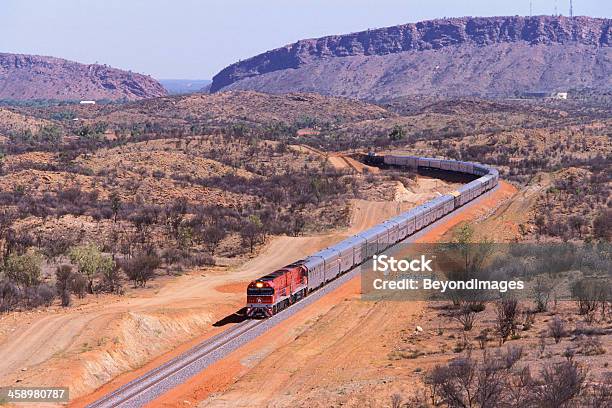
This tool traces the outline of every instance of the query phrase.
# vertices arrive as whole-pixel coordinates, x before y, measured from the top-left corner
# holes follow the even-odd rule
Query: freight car
[[[473,175],[479,177],[454,191],[436,198],[310,256],[262,277],[250,283],[247,289],[247,316],[254,318],[271,316],[301,299],[322,286],[376,254],[380,253],[396,243],[405,239],[496,186],[500,177],[496,169],[477,163],[396,154],[382,156],[370,157],[371,161],[389,165],[416,168],[437,169]]]

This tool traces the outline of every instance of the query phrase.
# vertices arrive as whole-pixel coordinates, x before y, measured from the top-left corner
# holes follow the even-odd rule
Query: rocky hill
[[[428,21],[354,33],[299,41],[234,64],[224,69],[213,78],[211,92],[232,89],[248,89],[270,92],[312,92],[361,98],[382,99],[413,94],[462,95],[511,95],[524,91],[595,87],[612,89],[612,20],[586,17],[571,18],[546,16],[516,17],[458,18]]]
[[[167,94],[166,90],[156,81],[150,77],[97,64],[88,65],[52,57],[16,54],[0,53],[0,99],[13,99],[17,100],[38,99],[53,99],[58,100],[81,99],[106,99],[117,100],[121,99],[132,100],[162,96]]]

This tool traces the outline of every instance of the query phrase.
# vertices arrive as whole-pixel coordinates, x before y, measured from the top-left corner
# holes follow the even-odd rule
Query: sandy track
[[[380,173],[380,169],[377,167],[369,166],[341,153],[327,153],[307,145],[295,145],[290,147],[296,151],[303,152],[307,152],[327,159],[330,165],[336,169],[341,170],[352,169],[358,173],[362,173],[366,171],[372,173]]]

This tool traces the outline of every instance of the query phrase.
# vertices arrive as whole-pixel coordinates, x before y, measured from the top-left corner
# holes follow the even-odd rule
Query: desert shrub
[[[580,406],[591,408],[609,408],[612,404],[612,377],[608,376],[602,382],[591,384],[591,387],[586,388],[581,399]]]
[[[401,395],[396,393],[391,396],[391,407],[394,408],[401,408],[402,402],[402,397]]]
[[[195,253],[197,254],[193,254],[188,257],[188,262],[190,266],[194,267],[209,266],[213,266],[215,265],[215,261],[213,257],[207,254],[199,253]]]
[[[171,247],[172,248],[167,248],[163,251],[161,256],[164,261],[167,265],[176,264],[178,263],[189,255],[185,251],[177,248]]]
[[[423,390],[418,389],[414,391],[406,400],[404,404],[399,406],[414,408],[428,408],[432,405],[429,403],[427,393]]]
[[[565,322],[559,317],[555,316],[552,320],[548,325],[549,330],[550,334],[554,339],[557,344],[559,343],[562,337],[566,336],[567,333],[565,327]]]
[[[484,350],[488,341],[492,340],[494,339],[490,336],[491,328],[487,328],[482,330],[481,331],[475,338],[478,342],[480,350]]]
[[[69,284],[71,292],[81,298],[85,297],[86,293],[87,293],[88,283],[87,279],[80,273],[72,273]]]
[[[42,283],[34,287],[28,288],[26,291],[28,302],[28,306],[32,307],[47,306],[51,305],[56,296],[56,292],[54,288],[44,283]]]
[[[227,233],[221,228],[217,225],[212,225],[205,228],[200,232],[201,240],[204,244],[212,256],[213,256],[220,241],[224,239]]]
[[[34,245],[35,241],[34,237],[30,233],[21,231],[16,231],[9,227],[5,234],[5,254],[16,254],[20,255],[30,251]],[[19,206],[18,212],[20,213],[19,217],[22,218],[32,215],[29,207],[23,207]]]
[[[575,281],[572,285],[571,289],[572,297],[576,300],[580,315],[584,315],[587,322],[592,322],[595,316],[601,297],[606,294],[602,290],[602,284],[598,280],[585,278]]]
[[[605,354],[606,351],[602,344],[601,340],[597,337],[592,337],[583,335],[579,337],[578,342],[579,353],[586,356],[591,356]]]
[[[466,357],[454,360],[445,366],[437,366],[427,375],[425,381],[429,386],[432,401],[436,406],[440,405],[451,407],[491,407],[500,406],[507,402],[508,396],[505,391],[509,386],[510,370],[521,357],[521,353],[512,351],[505,355],[499,353],[494,357],[485,351],[482,362],[478,362],[472,358],[470,354]]]
[[[16,285],[8,279],[0,280],[0,312],[5,312],[10,311],[16,308],[21,300],[21,292],[17,285]]]
[[[571,333],[577,336],[584,335],[588,336],[599,335],[604,335],[607,333],[606,329],[598,327],[581,325],[578,325]]]
[[[541,373],[541,380],[534,384],[531,390],[533,399],[537,406],[542,407],[568,407],[573,406],[572,401],[575,401],[584,388],[586,379],[587,372],[573,360],[568,359],[562,362],[545,365]]]
[[[517,299],[510,297],[505,297],[495,302],[496,310],[496,329],[500,340],[500,344],[504,343],[510,336],[516,334],[517,321],[519,314],[519,307]]]
[[[119,294],[123,293],[123,290],[121,282],[121,277],[120,268],[114,262],[112,268],[102,268],[102,280],[99,287],[100,290],[111,293]]]
[[[47,259],[51,261],[55,261],[59,257],[66,254],[71,246],[75,245],[76,239],[69,235],[62,235],[53,233],[53,236],[46,236],[41,239],[41,243],[42,251],[44,255]]]
[[[504,352],[498,352],[496,358],[500,361],[504,368],[509,369],[513,367],[523,356],[523,348],[520,346],[508,346]]]
[[[468,306],[473,312],[478,313],[483,312],[485,309],[486,311],[486,306],[485,302],[479,301],[475,301],[477,302],[468,302]]]
[[[130,280],[133,281],[135,287],[139,286],[144,287],[148,281],[154,277],[154,271],[160,264],[160,258],[155,254],[141,253],[135,255],[133,258],[122,261],[120,265],[123,270]]]
[[[535,316],[534,312],[529,310],[525,310],[522,314],[523,319],[522,320],[522,329],[525,331],[530,330],[533,325],[535,321]]]
[[[604,407],[612,394],[608,384],[587,384],[587,371],[570,357],[564,361],[546,364],[542,369],[539,376],[532,376],[529,366],[521,366],[520,362],[523,354],[522,347],[513,347],[493,354],[485,352],[481,360],[477,361],[469,355],[452,361],[446,365],[439,365],[425,375],[424,381],[428,388],[428,398],[432,405],[453,408],[465,407],[482,408],[502,407],[515,408],[529,407],[556,408],[567,408],[575,406]]]
[[[462,306],[459,310],[455,311],[451,314],[451,318],[458,322],[461,326],[464,331],[468,331],[472,330],[477,314],[468,304]]]
[[[535,278],[533,287],[532,292],[533,298],[537,312],[543,312],[548,310],[548,303],[552,292],[554,288],[554,286],[551,280],[545,276],[540,275]]]

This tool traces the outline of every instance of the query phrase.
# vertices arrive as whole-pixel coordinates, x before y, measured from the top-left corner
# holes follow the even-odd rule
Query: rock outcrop
[[[457,18],[428,21],[349,34],[304,40],[258,55],[225,68],[213,78],[211,92],[230,89],[248,89],[271,92],[308,92],[378,99],[393,96],[425,93],[502,95],[528,90],[553,90],[558,88],[598,86],[612,87],[611,49],[612,35],[611,20],[585,17],[568,18],[547,16],[517,17]]]

